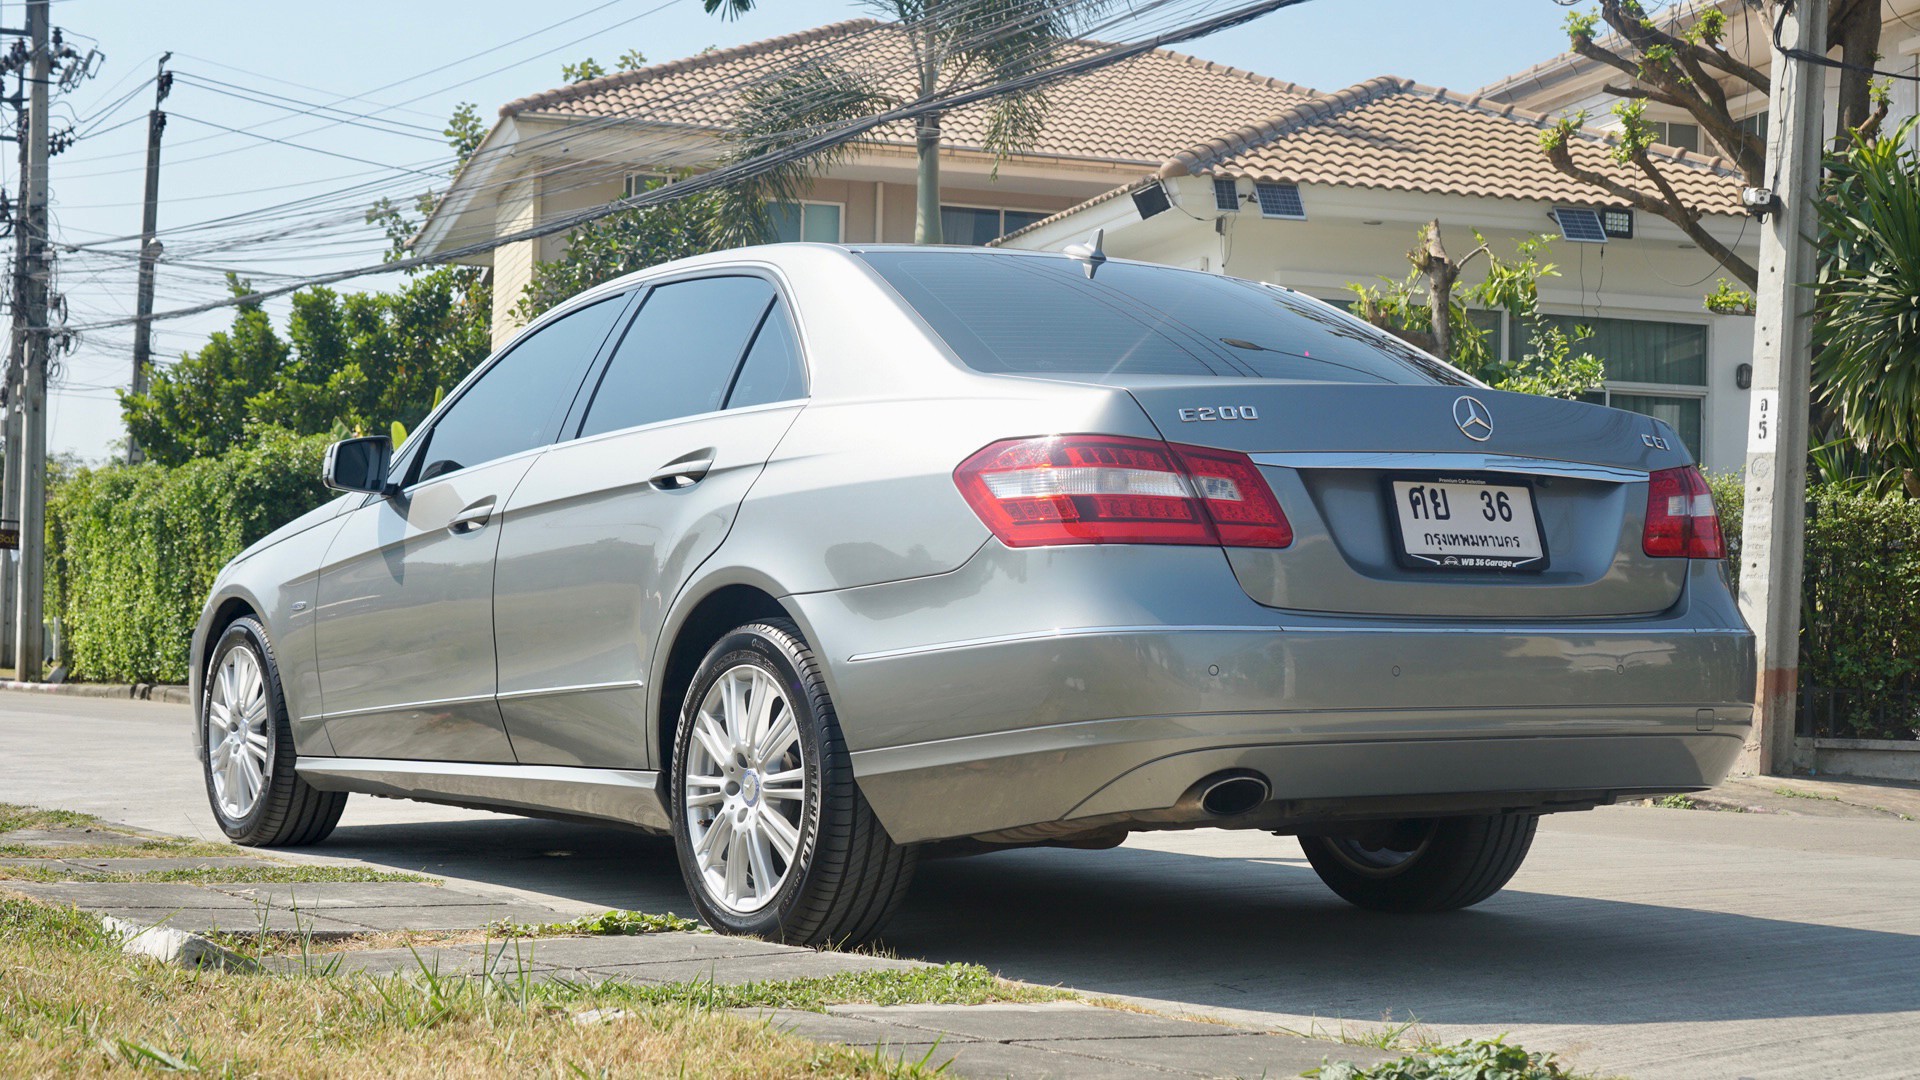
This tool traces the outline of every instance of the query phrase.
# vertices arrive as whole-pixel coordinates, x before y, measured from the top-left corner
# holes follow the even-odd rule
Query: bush
[[[1806,711],[1802,725],[1823,736],[1911,740],[1920,734],[1920,619],[1920,502],[1899,496],[1879,497],[1828,483],[1809,486],[1810,511],[1803,582],[1800,677]],[[1737,560],[1744,492],[1732,477],[1710,479],[1728,536],[1730,557]]]
[[[1307,1074],[1320,1080],[1571,1080],[1572,1076],[1556,1060],[1552,1054],[1531,1052],[1497,1038],[1489,1040],[1471,1040],[1394,1060],[1364,1067],[1344,1062],[1329,1062]]]
[[[82,469],[50,492],[48,509],[49,553],[46,609],[63,623],[63,653],[72,679],[116,682],[185,682],[191,634],[218,570],[244,547],[329,498],[318,477],[327,436],[300,437],[269,428],[248,446],[174,467],[152,464]]]

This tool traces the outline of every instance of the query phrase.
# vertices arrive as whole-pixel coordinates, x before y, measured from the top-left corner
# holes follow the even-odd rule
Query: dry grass
[[[141,1070],[192,1071],[219,1076],[435,1077],[496,1074],[552,1077],[662,1075],[697,1077],[924,1077],[939,1063],[891,1062],[871,1051],[819,1045],[775,1032],[768,1025],[688,1003],[641,1004],[622,994],[604,1000],[590,988],[576,987],[556,998],[515,992],[516,988],[460,978],[267,976],[181,969],[123,957],[86,915],[0,898],[0,1076],[101,1075]],[[609,1005],[628,1007],[631,1015],[616,1022],[581,1024],[572,1019],[579,1011]]]
[[[73,842],[55,845],[17,843],[0,843],[0,858],[76,859],[146,857],[220,857],[246,855],[246,851],[233,845],[210,843],[183,838],[162,836],[109,825],[90,815],[76,812],[0,803],[0,836],[18,830],[43,830],[62,834]],[[88,836],[98,836],[100,843],[86,843]],[[125,843],[124,838],[138,838],[138,843]]]

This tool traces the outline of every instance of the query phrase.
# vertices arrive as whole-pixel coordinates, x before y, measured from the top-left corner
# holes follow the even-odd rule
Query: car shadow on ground
[[[1386,1015],[1433,1024],[1619,1024],[1887,1013],[1920,1010],[1920,937],[1679,907],[1510,890],[1469,911],[1434,916],[1383,916],[1352,909],[1325,889],[1291,841],[1276,839],[1272,858],[1230,859],[1126,847],[1100,852],[1040,849],[923,862],[907,903],[889,926],[883,945],[901,956],[982,964],[1008,977],[1100,993],[1144,996],[1218,1007],[1370,1020]],[[669,841],[615,829],[508,818],[342,828],[316,852],[406,869],[530,889],[594,905],[692,914]],[[1755,970],[1790,956],[1800,958],[1790,979],[1756,979]]]

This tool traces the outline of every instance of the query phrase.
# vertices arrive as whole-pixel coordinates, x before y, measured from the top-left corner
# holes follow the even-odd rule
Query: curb
[[[43,683],[12,680],[0,680],[0,690],[34,692],[78,697],[145,700],[176,704],[192,704],[188,688],[182,685],[143,683],[130,684],[108,683]]]
[[[120,937],[120,948],[128,955],[146,957],[160,962],[188,968],[214,968],[243,971],[258,970],[256,963],[218,945],[201,935],[162,926],[151,926],[113,916],[100,916],[102,924],[108,932]]]

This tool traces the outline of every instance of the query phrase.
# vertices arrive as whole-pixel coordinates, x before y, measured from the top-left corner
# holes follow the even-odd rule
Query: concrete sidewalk
[[[670,985],[746,986],[862,973],[929,969],[936,965],[873,955],[815,950],[700,932],[672,932],[623,936],[500,937],[500,924],[543,926],[562,921],[572,912],[470,891],[433,880],[277,883],[244,880],[300,871],[299,865],[242,854],[141,857],[133,852],[153,848],[157,835],[107,827],[26,829],[0,835],[0,845],[33,854],[0,859],[0,867],[68,880],[0,880],[0,889],[122,920],[131,932],[157,926],[192,933],[291,933],[322,942],[326,952],[263,958],[258,965],[269,973],[484,978],[512,986],[525,980]],[[1295,1076],[1330,1059],[1370,1063],[1392,1056],[1366,1047],[1070,1001],[1031,1004],[830,1006],[824,1011],[735,1009],[803,1038],[875,1049],[897,1058],[926,1062],[963,1077],[1097,1078]],[[464,933],[469,940],[395,948],[353,948],[354,940],[385,931]],[[609,1010],[578,1016],[582,1023],[620,1023],[624,1012]],[[192,940],[186,956],[223,955],[215,944]],[[224,961],[252,970],[254,961],[224,953]],[[190,880],[111,880],[141,876]]]

